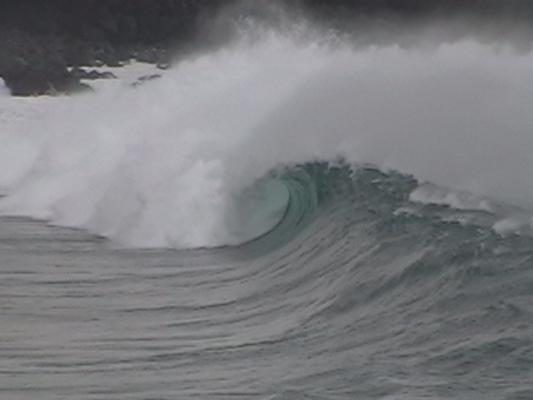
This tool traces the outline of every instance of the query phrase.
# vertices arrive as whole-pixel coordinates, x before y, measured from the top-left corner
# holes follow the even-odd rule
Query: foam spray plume
[[[5,215],[24,215],[46,220],[54,224],[83,228],[128,247],[198,247],[234,244],[249,240],[273,227],[282,218],[290,195],[275,173],[281,167],[342,158],[352,165],[370,164],[414,175],[417,179],[507,202],[527,210],[533,206],[533,185],[531,180],[533,137],[530,132],[533,121],[528,105],[533,102],[532,54],[515,52],[511,47],[486,45],[472,39],[420,48],[403,48],[394,45],[354,47],[338,38],[315,40],[313,34],[268,30],[250,35],[244,28],[239,38],[221,48],[183,60],[159,80],[136,89],[119,86],[68,99],[30,100],[15,112],[8,98],[0,99],[5,106],[2,117],[0,160],[1,212]]]

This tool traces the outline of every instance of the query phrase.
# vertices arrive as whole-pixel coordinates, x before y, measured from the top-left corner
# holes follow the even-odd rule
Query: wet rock
[[[141,77],[135,82],[130,86],[134,87],[137,87],[147,82],[157,79],[161,78],[162,75],[158,74],[150,74],[152,75],[148,75]]]
[[[111,72],[107,71],[100,72],[96,70],[88,70],[80,67],[76,67],[71,70],[71,74],[75,77],[79,79],[91,80],[102,79],[116,79],[116,75]]]
[[[67,65],[61,53],[57,50],[61,45],[60,41],[54,36],[47,36],[35,37],[23,31],[13,29],[0,31],[0,75],[13,95],[22,96],[77,91],[85,88],[75,76],[71,75],[67,69]]]
[[[70,0],[1,0],[0,5],[0,73],[9,88],[17,95],[29,95],[70,92],[88,88],[80,83],[80,79],[91,79],[112,78],[88,71],[87,74],[77,69],[69,72],[68,67],[95,66],[119,66],[133,58],[158,65],[163,70],[170,65],[169,49],[174,49],[180,43],[188,42],[195,37],[198,17],[208,9],[228,3],[228,0],[156,0],[144,1],[118,0],[87,0],[74,2]]]
[[[171,67],[171,63],[169,62],[161,62],[157,64],[156,67],[161,70],[167,70]]]
[[[140,62],[150,63],[151,64],[155,64],[159,63],[164,59],[165,55],[165,51],[159,48],[149,47],[151,48],[147,48],[139,49],[135,54],[135,59]]]
[[[73,77],[65,70],[50,70],[43,68],[26,68],[14,73],[12,72],[4,74],[4,79],[13,96],[30,96],[46,94],[53,95],[86,91],[92,89],[87,85],[82,83],[77,79]]]

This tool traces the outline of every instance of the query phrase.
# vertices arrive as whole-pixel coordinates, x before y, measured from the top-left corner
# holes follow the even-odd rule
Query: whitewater
[[[224,46],[188,55],[156,79],[132,86],[144,68],[117,80],[97,84],[95,92],[73,96],[13,98],[0,81],[0,372],[0,395],[10,399],[356,399],[530,399],[533,395],[533,242],[531,238],[533,210],[533,113],[533,55],[507,44],[482,42],[471,37],[453,42],[428,41],[415,46],[357,45],[333,35],[268,29],[252,35],[245,31]]]
[[[242,40],[222,49],[184,61],[162,78],[137,90],[122,85],[90,95],[71,98],[32,101],[3,111],[0,185],[7,195],[0,204],[3,215],[27,215],[60,225],[80,227],[133,247],[196,247],[234,244],[251,238],[238,229],[247,218],[240,215],[239,194],[276,168],[313,161],[332,161],[341,158],[352,164],[369,164],[414,175],[417,179],[529,208],[533,203],[533,186],[531,182],[532,119],[528,106],[533,99],[532,55],[514,53],[512,48],[497,49],[471,41],[437,45],[428,49],[389,47],[350,48],[346,45],[310,42],[271,32],[256,40]],[[29,118],[21,118],[20,112],[28,112]]]

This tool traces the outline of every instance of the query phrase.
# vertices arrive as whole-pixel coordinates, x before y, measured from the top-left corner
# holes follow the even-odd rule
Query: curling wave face
[[[418,184],[413,177],[368,167],[353,169],[345,164],[307,163],[269,174],[256,190],[267,190],[266,203],[288,206],[279,223],[270,232],[239,246],[178,251],[110,250],[104,242],[84,233],[17,218],[2,219],[0,247],[2,277],[0,288],[5,301],[1,334],[6,344],[0,366],[9,383],[8,397],[35,395],[45,399],[146,399],[150,398],[283,400],[288,399],[467,399],[487,395],[489,400],[531,399],[531,366],[533,362],[532,270],[533,250],[531,238],[523,235],[500,236],[481,225],[493,217],[485,211],[457,210],[444,206],[413,203],[409,198]]]
[[[279,171],[286,167],[342,158],[348,165],[372,164],[383,170],[395,170],[414,175],[416,179],[519,206],[523,212],[521,226],[528,225],[533,201],[531,178],[533,138],[530,132],[533,121],[528,105],[533,103],[532,55],[469,41],[410,49],[395,47],[352,47],[337,40],[318,42],[298,35],[268,31],[253,37],[244,37],[218,50],[184,60],[162,78],[135,89],[118,85],[87,95],[71,98],[13,100],[1,97],[0,132],[0,186],[5,196],[0,200],[0,212],[5,215],[25,215],[72,227],[78,227],[109,238],[125,247],[208,247],[243,243],[266,233],[284,221],[298,196],[294,180],[289,184]]]

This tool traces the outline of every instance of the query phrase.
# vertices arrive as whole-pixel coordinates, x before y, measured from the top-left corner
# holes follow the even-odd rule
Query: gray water
[[[450,219],[468,216],[478,221],[493,218],[485,212],[462,212],[441,206],[413,204],[407,197],[416,184],[411,178],[365,168],[355,173],[317,165],[308,168],[312,179],[301,180],[301,170],[282,178],[292,192],[292,202],[283,221],[269,234],[245,245],[207,250],[123,250],[103,238],[25,218],[0,219],[0,398],[8,400],[31,399],[381,399],[532,399],[533,393],[533,240],[524,235],[498,236],[482,223],[465,225]]]

